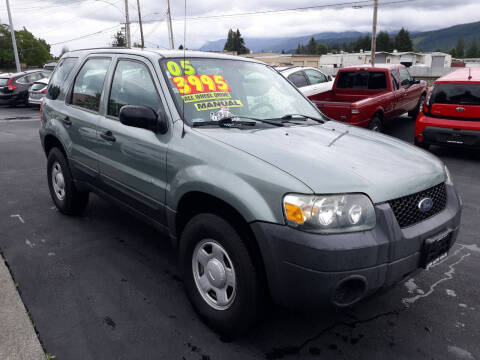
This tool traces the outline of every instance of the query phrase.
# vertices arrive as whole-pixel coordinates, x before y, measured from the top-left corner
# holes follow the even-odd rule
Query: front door
[[[166,158],[169,133],[162,135],[149,130],[123,125],[119,120],[120,109],[125,105],[133,105],[150,107],[157,112],[163,108],[161,99],[158,91],[159,87],[158,79],[154,77],[155,71],[151,64],[142,58],[132,57],[118,58],[116,66],[110,80],[111,86],[107,101],[106,116],[102,118],[99,124],[99,165],[102,184],[107,191],[135,209],[151,217],[158,222],[165,224]]]

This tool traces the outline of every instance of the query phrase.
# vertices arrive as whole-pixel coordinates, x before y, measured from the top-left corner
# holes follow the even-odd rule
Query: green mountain
[[[462,36],[465,42],[465,48],[468,49],[474,39],[480,40],[480,22],[478,22],[465,24],[452,26],[452,27],[426,32],[417,33],[412,36],[413,44],[416,49],[421,49],[424,51],[434,51],[438,49],[446,51],[456,46],[458,39]]]

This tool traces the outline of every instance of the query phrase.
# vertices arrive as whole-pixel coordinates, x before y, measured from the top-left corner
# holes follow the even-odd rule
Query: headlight
[[[375,227],[376,223],[375,211],[371,200],[366,196],[361,194],[328,195],[322,196],[291,194],[284,196],[283,204],[285,216],[289,225],[307,231],[325,233],[337,233],[369,230]]]
[[[453,185],[453,182],[449,171],[446,165],[444,166],[446,178],[445,183],[448,185]]]

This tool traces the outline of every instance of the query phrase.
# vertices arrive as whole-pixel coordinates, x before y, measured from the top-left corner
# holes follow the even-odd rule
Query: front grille
[[[446,207],[447,199],[445,184],[441,182],[441,184],[420,192],[400,198],[389,201],[388,202],[393,211],[396,218],[401,228],[404,228],[415,224],[433,216],[442,211]],[[425,198],[431,198],[433,201],[433,208],[426,212],[419,211],[419,202]]]

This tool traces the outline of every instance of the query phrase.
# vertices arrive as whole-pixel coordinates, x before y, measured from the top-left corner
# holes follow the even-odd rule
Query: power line
[[[66,43],[69,42],[76,41],[82,39],[109,31],[119,27],[121,27],[121,25],[117,25],[97,31],[96,32],[84,35],[71,39],[55,43],[49,44],[52,46],[53,46]]]

